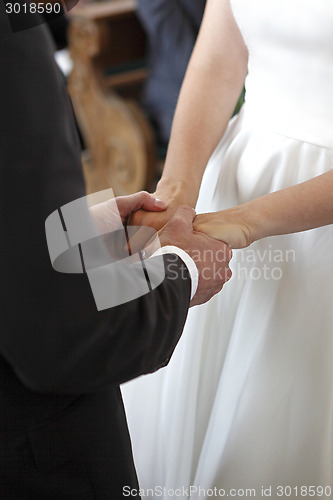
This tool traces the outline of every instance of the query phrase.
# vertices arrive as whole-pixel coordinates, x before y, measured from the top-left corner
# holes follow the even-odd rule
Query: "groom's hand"
[[[127,223],[132,214],[142,209],[147,213],[155,212],[156,213],[165,211],[167,208],[167,204],[163,201],[145,191],[141,191],[131,195],[125,196],[120,196],[98,204],[91,207],[90,210],[92,216],[101,234],[103,234],[117,230]]]
[[[229,267],[229,262],[232,256],[232,252],[226,244],[201,233],[193,231],[193,221],[196,215],[194,210],[187,206],[182,206],[177,211],[174,216],[159,233],[161,246],[170,245],[175,245],[187,252],[196,264],[199,275],[199,281],[197,291],[191,302],[190,306],[201,304],[208,301],[210,298],[221,290],[225,282],[231,278],[231,271]]]

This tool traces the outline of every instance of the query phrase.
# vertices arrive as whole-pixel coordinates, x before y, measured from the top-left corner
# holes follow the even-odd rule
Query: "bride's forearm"
[[[224,133],[240,93],[242,84],[230,84],[226,82],[218,88],[224,87],[223,94],[229,98],[224,100],[219,96],[214,97],[214,87],[210,89],[210,85],[205,85],[205,79],[194,88],[192,82],[195,78],[196,71],[192,69],[194,78],[189,71],[190,77],[184,83],[177,108],[174,121],[164,169],[159,188],[166,188],[171,187],[172,191],[180,189],[185,196],[188,204],[195,205],[204,171],[208,161],[216,146]],[[201,97],[206,92],[206,98]]]
[[[162,178],[158,185],[157,191],[162,197],[163,192],[179,193],[183,198],[183,203],[195,205],[203,173],[209,158],[224,133],[240,94],[247,70],[247,50],[234,20],[230,9],[229,0],[208,0],[203,22],[198,39],[189,64],[179,98],[175,114],[168,151]]]
[[[333,170],[308,181],[261,197],[241,206],[250,231],[252,242],[265,237],[303,231],[330,224],[333,224]]]

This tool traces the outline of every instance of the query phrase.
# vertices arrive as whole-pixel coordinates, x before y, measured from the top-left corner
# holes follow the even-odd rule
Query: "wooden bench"
[[[136,14],[136,0],[110,0],[106,2],[94,3],[76,7],[70,14],[69,47],[74,66],[68,82],[69,90],[87,149],[83,164],[87,183],[87,192],[93,192],[112,187],[116,195],[128,194],[143,189],[150,189],[153,185],[156,169],[156,160],[153,131],[142,110],[139,103],[142,86],[147,74],[145,63],[146,38]]]

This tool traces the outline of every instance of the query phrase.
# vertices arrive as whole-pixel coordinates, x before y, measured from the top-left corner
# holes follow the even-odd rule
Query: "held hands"
[[[253,241],[251,225],[247,219],[245,210],[240,206],[218,212],[212,213],[199,214],[194,220],[193,225],[195,231],[201,232],[206,234],[212,238],[222,241],[229,245],[230,248],[237,249],[244,248],[250,245]]]
[[[193,222],[193,229],[197,232],[203,233],[214,239],[220,240],[227,244],[231,248],[238,249],[247,247],[254,241],[255,225],[249,216],[250,211],[248,205],[240,205],[229,209],[212,213],[200,214],[196,216]],[[128,224],[138,226],[148,226],[152,227],[157,231],[161,230],[172,218],[175,214],[180,206],[184,205],[195,204],[195,199],[191,200],[188,195],[184,196],[184,188],[175,184],[172,187],[159,184],[156,192],[152,196],[159,198],[167,202],[167,208],[158,209],[153,210],[147,206],[143,206],[128,217]]]
[[[191,302],[190,306],[198,305],[208,301],[214,295],[220,291],[225,283],[231,278],[231,271],[229,267],[229,262],[232,256],[232,252],[228,246],[222,242],[215,240],[204,234],[193,231],[193,220],[195,217],[195,210],[188,206],[181,206],[169,222],[163,228],[159,233],[160,242],[162,246],[169,245],[174,245],[186,251],[194,261],[197,267],[199,276],[198,288],[196,293]]]
[[[149,209],[145,207],[133,213],[128,222],[129,225],[140,226],[149,226],[158,231],[164,226],[166,225],[176,212],[179,207],[183,205],[190,205],[194,206],[195,200],[190,200],[184,193],[183,185],[179,184],[165,185],[160,181],[155,192],[152,196],[165,201],[167,204],[167,209],[159,212],[148,211]]]
[[[104,243],[110,255],[114,258],[121,259],[128,255],[128,243],[126,244],[124,239],[125,233],[122,228],[127,224],[130,217],[134,212],[142,209],[153,212],[159,212],[163,211],[167,208],[167,204],[146,192],[142,191],[128,196],[122,196],[110,199],[102,203],[97,204],[90,207],[90,212],[94,221],[99,234],[103,237]],[[142,249],[152,237],[152,232],[147,231],[147,228],[143,228],[142,234],[136,238],[136,244],[137,248],[132,247],[132,243],[130,249],[136,252]]]
[[[142,209],[143,213],[160,212],[165,211],[167,207],[166,203],[145,191],[141,191],[132,195],[126,196],[121,196],[93,206],[89,209],[101,234],[111,232],[121,228],[120,223],[123,225],[127,224],[130,218],[133,213]],[[119,222],[119,215],[121,220]]]
[[[199,279],[197,291],[191,302],[191,306],[204,303],[221,290],[223,286],[231,277],[231,271],[228,265],[232,255],[231,250],[225,243],[212,238],[208,232],[212,232],[211,223],[204,218],[206,214],[197,218],[194,209],[188,206],[179,206],[181,198],[176,196],[168,198],[168,204],[157,198],[160,194],[151,195],[146,192],[140,192],[133,195],[120,197],[94,206],[90,208],[93,217],[98,228],[102,234],[119,229],[119,214],[122,224],[144,225],[153,227],[158,230],[161,246],[174,245],[186,251],[193,259],[198,269]],[[200,226],[206,233],[206,234],[197,231]],[[194,218],[198,227],[193,227]],[[213,214],[208,214],[210,219]]]

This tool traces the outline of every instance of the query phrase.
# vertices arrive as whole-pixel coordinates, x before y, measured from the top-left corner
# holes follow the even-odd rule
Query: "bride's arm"
[[[333,171],[329,171],[306,182],[260,197],[249,202],[220,212],[198,215],[194,222],[194,229],[206,233],[212,237],[219,239],[227,243],[233,248],[244,248],[253,242],[266,237],[303,231],[326,225],[333,224]]]
[[[170,217],[179,204],[195,205],[203,173],[209,158],[224,133],[240,94],[247,71],[248,52],[232,13],[229,0],[208,0],[201,28],[186,74],[181,90],[176,110],[163,174],[156,190],[157,197],[167,202],[169,209],[163,214],[148,215],[144,218],[136,217],[135,223],[157,220],[159,225],[166,217]]]

